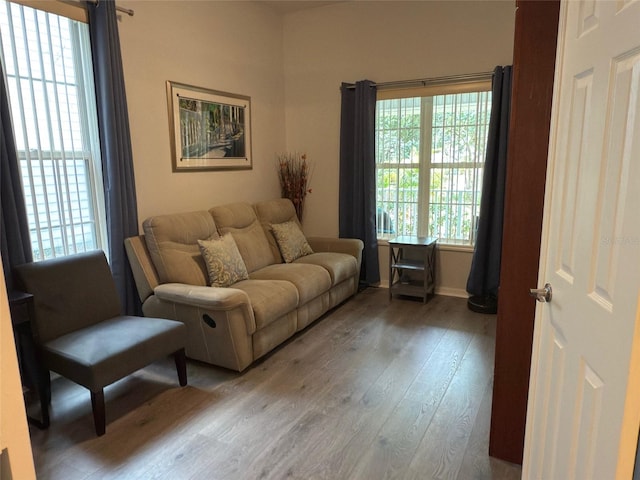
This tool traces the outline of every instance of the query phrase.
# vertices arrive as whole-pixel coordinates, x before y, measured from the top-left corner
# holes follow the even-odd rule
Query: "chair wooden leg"
[[[100,390],[99,392],[95,392],[91,391],[91,398],[94,420],[95,428],[97,436],[101,436],[105,434],[106,429],[105,424],[106,424],[105,411],[104,390]]]
[[[174,357],[180,386],[187,386],[187,381],[186,358],[185,351],[186,350],[182,349],[174,353]]]

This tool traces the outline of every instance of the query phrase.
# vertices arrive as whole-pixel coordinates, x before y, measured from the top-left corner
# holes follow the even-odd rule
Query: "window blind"
[[[13,125],[21,171],[34,259],[39,260],[99,248],[105,245],[104,208],[96,111],[87,25],[67,18],[13,3],[0,2],[0,29],[2,33],[2,55],[11,105]]]

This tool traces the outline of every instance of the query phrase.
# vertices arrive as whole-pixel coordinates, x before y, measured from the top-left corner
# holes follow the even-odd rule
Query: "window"
[[[377,231],[379,238],[388,238],[398,235],[413,235],[438,237],[440,244],[473,245],[478,213],[491,103],[490,83],[486,81],[482,90],[424,96],[378,99],[376,113],[376,135]]]
[[[1,53],[7,82],[16,144],[20,164],[34,261],[100,248],[106,251],[106,226],[101,171],[101,164],[88,26],[75,20],[9,2],[0,2]]]

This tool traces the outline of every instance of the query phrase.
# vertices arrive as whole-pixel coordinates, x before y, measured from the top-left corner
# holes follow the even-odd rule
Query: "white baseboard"
[[[447,287],[436,287],[435,294],[439,295],[456,297],[461,298],[467,299],[470,295],[463,289]]]
[[[436,295],[440,295],[447,296],[462,298],[466,299],[469,298],[469,294],[463,289],[447,287],[436,287],[435,292]],[[382,282],[377,286],[380,288],[388,288],[388,282]]]

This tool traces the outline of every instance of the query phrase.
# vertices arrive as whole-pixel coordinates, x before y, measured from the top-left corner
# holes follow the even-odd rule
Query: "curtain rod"
[[[494,71],[489,72],[484,72],[468,74],[446,76],[423,79],[417,79],[374,83],[371,85],[382,89],[387,88],[391,88],[417,86],[429,86],[442,84],[463,83],[468,83],[478,81],[483,81],[491,79]],[[354,89],[356,85],[348,85],[346,89]]]
[[[126,14],[129,16],[134,16],[134,10],[122,7],[116,5],[116,10]],[[80,0],[57,0],[63,3],[64,3],[76,6],[83,6],[80,4],[84,3]],[[100,0],[86,0],[90,3],[95,4],[93,5],[98,5]]]
[[[122,7],[116,5],[116,10],[126,14],[130,16],[134,16],[134,10]],[[98,5],[99,5],[100,0],[86,0],[93,4]]]

